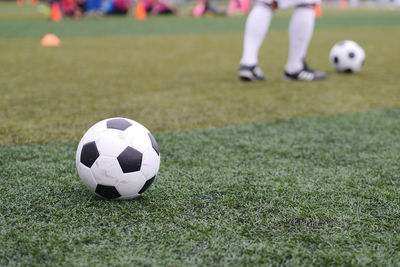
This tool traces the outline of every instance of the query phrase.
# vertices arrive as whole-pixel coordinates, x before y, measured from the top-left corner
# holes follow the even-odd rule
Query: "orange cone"
[[[339,6],[342,10],[346,10],[348,6],[348,4],[347,0],[340,0],[339,5]]]
[[[315,17],[318,18],[322,17],[322,6],[319,4],[315,6]]]
[[[62,20],[62,15],[60,7],[58,3],[54,2],[51,7],[51,13],[50,17],[52,21],[58,22]]]
[[[30,0],[30,3],[35,6],[38,4],[38,0]]]
[[[59,38],[54,34],[47,34],[42,38],[41,42],[41,46],[46,47],[57,47],[61,45],[61,42]]]
[[[25,1],[26,0],[17,0],[17,5],[20,7],[24,5]]]
[[[138,0],[137,2],[135,11],[134,16],[136,20],[143,20],[147,18],[147,13],[141,0]]]

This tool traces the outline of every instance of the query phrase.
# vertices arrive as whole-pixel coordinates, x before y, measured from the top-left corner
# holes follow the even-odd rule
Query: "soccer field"
[[[140,22],[130,18],[70,20],[54,23],[43,20],[31,7],[18,8],[2,3],[0,11],[0,265],[175,266],[256,266],[282,265],[301,266],[400,266],[400,89],[398,79],[400,56],[400,10],[325,10],[323,18],[318,19],[307,62],[313,67],[328,72],[327,81],[308,83],[282,81],[281,77],[287,54],[287,25],[291,14],[287,12],[277,13],[260,53],[260,65],[268,76],[268,81],[254,84],[241,83],[236,76],[242,45],[245,17],[193,19],[189,17],[153,18]],[[140,198],[124,202],[102,200],[92,195],[81,182],[75,169],[75,151],[79,140],[87,129],[97,121],[114,115],[134,119],[149,128],[157,140],[161,154],[161,168],[155,182]],[[362,72],[354,75],[341,75],[333,71],[328,61],[329,50],[337,42],[346,39],[355,40],[366,50],[367,60]],[[40,48],[40,39],[50,31],[61,37],[62,45],[57,48]]]

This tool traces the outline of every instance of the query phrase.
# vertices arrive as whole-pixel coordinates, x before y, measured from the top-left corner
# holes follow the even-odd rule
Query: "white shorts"
[[[275,0],[277,3],[278,4],[277,8],[280,9],[285,9],[301,5],[320,4],[321,4],[321,0]],[[255,0],[255,3],[271,4],[275,1],[273,0]]]

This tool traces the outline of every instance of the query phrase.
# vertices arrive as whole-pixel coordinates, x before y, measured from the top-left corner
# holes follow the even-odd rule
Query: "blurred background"
[[[23,7],[32,6],[36,8],[37,13],[41,14],[45,17],[55,21],[59,21],[65,18],[81,18],[91,16],[102,17],[112,15],[122,16],[132,14],[139,20],[145,19],[149,15],[169,15],[192,16],[197,17],[218,15],[222,16],[226,15],[231,16],[246,15],[250,11],[252,0],[48,0],[44,1],[40,0],[1,0],[0,4],[3,10],[0,14],[0,16],[4,16],[7,9],[13,6]],[[400,0],[323,0],[322,6],[328,8],[339,8],[344,11],[350,8],[395,9],[400,7]],[[316,12],[321,12],[320,7],[318,7]],[[323,14],[317,14],[318,17]]]

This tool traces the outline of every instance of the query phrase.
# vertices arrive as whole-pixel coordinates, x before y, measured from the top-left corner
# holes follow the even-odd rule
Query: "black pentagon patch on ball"
[[[141,167],[142,161],[142,153],[138,151],[133,148],[128,146],[117,158],[123,172],[126,173],[139,171]]]
[[[99,156],[99,154],[95,141],[84,144],[81,151],[80,161],[81,163],[89,168],[91,168],[91,167]]]
[[[344,73],[353,73],[353,70],[349,68],[347,69],[346,70],[345,68]]]
[[[148,133],[150,139],[152,144],[153,149],[155,150],[158,155],[159,155],[159,148],[157,143],[155,139],[151,133]]]
[[[132,123],[124,119],[120,118],[115,118],[117,119],[111,119],[107,121],[107,128],[120,130],[123,131],[125,130],[132,125]]]
[[[355,53],[353,52],[349,52],[349,54],[348,55],[350,59],[351,57],[351,59],[355,57]]]
[[[114,186],[110,186],[98,184],[95,191],[97,194],[107,199],[115,199],[120,197],[121,196],[120,194]]]
[[[145,182],[145,183],[142,188],[138,193],[141,194],[146,191],[153,182],[155,180],[156,176],[153,177]]]
[[[334,63],[337,64],[338,64],[339,60],[339,59],[336,55],[333,59]]]

